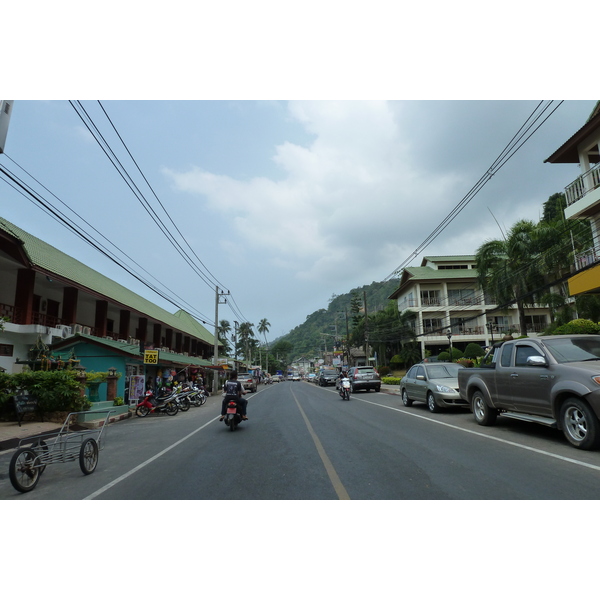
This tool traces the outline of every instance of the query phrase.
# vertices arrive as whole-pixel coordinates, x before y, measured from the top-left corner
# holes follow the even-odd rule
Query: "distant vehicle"
[[[302,378],[301,377],[298,373],[294,373],[291,377],[291,380],[294,381],[301,381]]]
[[[379,375],[375,369],[371,366],[360,366],[356,367],[351,367],[348,372],[351,385],[351,392],[354,393],[356,391],[363,390],[367,391],[371,389],[379,392],[381,388],[381,380]]]
[[[282,379],[280,375],[276,374],[274,375],[272,375],[271,378],[272,383],[279,383]]]
[[[318,384],[321,386],[335,385],[338,375],[337,370],[333,369],[324,369],[320,371],[318,378]]]
[[[458,390],[458,371],[464,367],[456,363],[446,363],[442,362],[428,363],[423,362],[412,366],[401,381],[400,388],[403,404],[410,407],[414,401],[426,403],[429,410],[433,413],[439,412],[441,408],[456,406],[468,406],[467,402],[462,399]]]
[[[254,393],[257,391],[257,384],[250,373],[238,373],[238,381],[245,387],[243,388],[247,390]]]
[[[309,382],[314,383],[316,380],[316,375],[317,374],[312,373],[308,374],[307,378]]]

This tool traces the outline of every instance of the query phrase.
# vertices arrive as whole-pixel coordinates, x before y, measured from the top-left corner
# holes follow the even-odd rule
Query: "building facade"
[[[585,125],[580,129],[545,161],[549,163],[571,163],[580,165],[581,173],[579,177],[565,188],[566,208],[564,213],[566,219],[589,219],[592,231],[592,246],[577,255],[573,269],[573,275],[568,281],[570,296],[589,293],[600,294],[600,102],[598,102]]]
[[[84,348],[95,347],[96,351],[88,354],[87,365],[82,358],[81,364],[91,371],[108,366],[97,357],[102,354],[125,357],[123,362],[115,367],[122,367],[127,378],[146,376],[149,369],[143,362],[144,350],[159,350],[158,363],[152,365],[152,373],[179,370],[189,364],[195,368],[210,367],[214,349],[214,337],[203,325],[183,310],[172,314],[71,257],[0,218],[0,316],[6,320],[0,333],[0,367],[10,373],[18,372],[42,354],[47,362],[54,349],[77,346]],[[38,351],[36,357],[32,357],[32,350]],[[46,366],[53,367],[51,360]]]
[[[462,350],[471,342],[487,347],[505,335],[519,332],[518,312],[516,305],[503,309],[498,309],[494,298],[488,297],[478,284],[474,255],[457,256],[434,256],[424,257],[420,267],[408,267],[403,270],[399,287],[389,298],[397,301],[400,313],[409,310],[415,313],[413,327],[420,345],[423,359],[429,354],[436,355],[452,346]],[[550,322],[550,310],[546,307],[536,305],[525,308],[528,334],[535,335],[543,330]]]

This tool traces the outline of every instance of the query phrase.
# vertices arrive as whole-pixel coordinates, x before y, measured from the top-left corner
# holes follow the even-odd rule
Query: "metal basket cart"
[[[105,440],[105,428],[112,413],[117,411],[109,410],[87,411],[69,413],[58,433],[32,436],[21,439],[9,466],[9,477],[14,488],[20,492],[25,493],[34,489],[47,466],[51,464],[70,462],[78,459],[81,470],[86,475],[93,473],[97,467],[99,451],[104,448]],[[74,417],[85,414],[89,415],[95,413],[105,415],[104,422],[97,428],[73,432],[70,428]]]

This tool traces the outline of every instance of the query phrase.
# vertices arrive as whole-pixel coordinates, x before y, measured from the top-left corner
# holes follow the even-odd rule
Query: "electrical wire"
[[[433,242],[470,202],[489,181],[532,136],[561,105],[563,101],[559,103],[529,135],[525,136],[535,124],[550,107],[554,101],[550,101],[534,119],[534,116],[543,102],[539,103],[485,173],[471,189],[457,204],[442,221],[411,254],[408,258],[403,261],[393,272],[384,279],[384,282],[398,275],[405,266]]]

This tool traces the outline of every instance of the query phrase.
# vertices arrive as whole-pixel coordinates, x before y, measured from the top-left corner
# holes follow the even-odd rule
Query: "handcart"
[[[9,475],[11,483],[16,490],[23,493],[28,492],[34,489],[46,467],[51,464],[69,462],[79,459],[79,465],[85,476],[95,471],[98,461],[98,452],[104,448],[105,436],[104,431],[110,416],[115,410],[99,410],[70,413],[58,433],[32,436],[21,440],[11,460],[9,468]],[[100,427],[75,432],[70,430],[72,418],[82,414],[89,415],[96,413],[100,413],[106,416]]]

